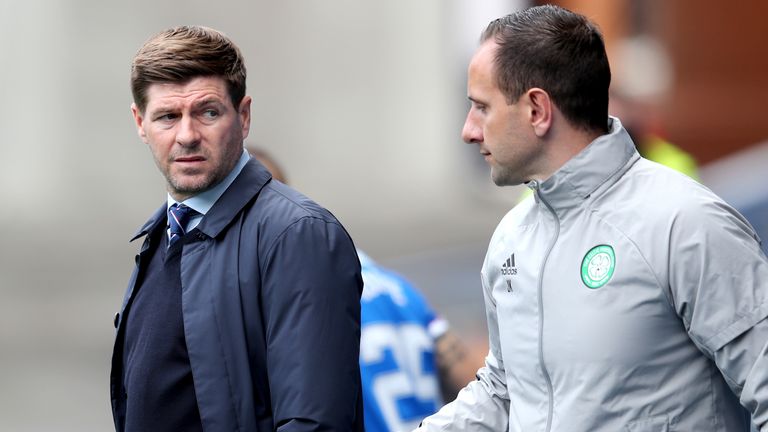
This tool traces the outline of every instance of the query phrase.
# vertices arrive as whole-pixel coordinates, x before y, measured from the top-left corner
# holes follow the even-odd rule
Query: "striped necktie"
[[[168,215],[168,221],[170,230],[169,247],[186,234],[186,227],[191,218],[200,213],[187,206],[175,203],[169,208]]]

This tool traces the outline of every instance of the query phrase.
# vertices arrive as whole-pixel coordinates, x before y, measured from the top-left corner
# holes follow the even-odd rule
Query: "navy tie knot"
[[[169,247],[186,234],[186,229],[190,219],[199,213],[186,205],[175,203],[169,208],[168,215],[168,221],[170,230]]]

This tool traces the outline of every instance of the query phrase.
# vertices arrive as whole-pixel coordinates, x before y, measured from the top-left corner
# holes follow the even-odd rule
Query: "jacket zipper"
[[[539,188],[539,184],[535,179],[529,183],[529,187],[533,190],[536,198],[541,201],[552,215],[555,221],[555,233],[545,255],[542,263],[538,280],[538,295],[539,317],[539,333],[538,337],[539,347],[539,356],[540,368],[544,377],[548,393],[548,412],[545,432],[550,432],[552,423],[553,411],[553,387],[550,376],[545,366],[543,344],[543,325],[544,320],[543,297],[543,283],[544,271],[549,257],[559,237],[560,226],[560,222],[558,217],[551,205],[540,195]]]

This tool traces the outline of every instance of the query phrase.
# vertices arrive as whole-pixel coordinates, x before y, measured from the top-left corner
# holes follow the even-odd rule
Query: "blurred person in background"
[[[133,58],[131,80],[134,103],[131,107],[140,139],[146,143],[167,183],[167,200],[133,238],[144,238],[122,307],[115,321],[117,331],[112,363],[111,392],[113,414],[117,431],[362,431],[362,394],[359,370],[359,299],[362,289],[359,261],[348,233],[329,212],[291,188],[271,180],[270,172],[245,152],[243,142],[249,133],[251,97],[245,94],[246,70],[240,51],[228,37],[210,28],[181,26],[161,32],[145,43]]]
[[[491,178],[497,186],[527,184],[535,194],[507,213],[493,233],[481,274],[488,320],[490,350],[477,379],[460,392],[455,400],[424,421],[419,431],[673,431],[749,431],[747,409],[764,432],[768,429],[768,263],[754,232],[742,216],[692,178],[641,157],[619,119],[608,116],[608,94],[611,75],[601,33],[587,18],[553,5],[525,9],[489,23],[469,67],[468,94],[471,104],[462,133],[465,142],[476,145],[491,167]]]
[[[660,120],[652,108],[641,101],[624,94],[620,91],[613,90],[610,97],[610,112],[615,116],[621,119],[622,124],[632,140],[635,144],[640,155],[645,158],[669,167],[689,176],[695,180],[700,181],[696,160],[691,155],[669,141],[665,136]]]
[[[609,112],[620,119],[624,128],[636,146],[640,155],[645,158],[654,161],[683,173],[700,182],[697,164],[693,156],[668,140],[664,118],[658,110],[666,95],[670,93],[672,78],[672,67],[665,48],[656,38],[648,35],[634,35],[624,37],[617,41],[613,48],[612,63],[616,64],[613,73],[610,89]]]
[[[463,342],[449,327],[448,323],[434,312],[420,292],[404,278],[378,264],[362,251],[358,250],[364,283],[361,305],[361,320],[360,365],[363,389],[365,428],[367,432],[396,432],[413,430],[424,417],[434,413],[447,401],[453,400],[459,390],[473,379],[479,366],[471,359]],[[270,170],[274,179],[286,183],[286,173],[273,158],[259,147],[247,145],[248,152]]]

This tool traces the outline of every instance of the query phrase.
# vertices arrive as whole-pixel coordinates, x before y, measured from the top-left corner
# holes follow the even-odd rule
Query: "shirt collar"
[[[215,186],[199,194],[185,200],[181,203],[195,210],[202,215],[206,214],[231,184],[242,170],[249,160],[250,156],[244,148],[243,152],[235,166],[225,178]],[[167,195],[167,209],[178,202],[172,198],[170,194]]]
[[[617,118],[609,117],[609,133],[597,138],[578,154],[571,159],[549,178],[532,187],[538,187],[540,195],[556,210],[577,206],[605,184],[614,182],[640,158],[630,137]]]

